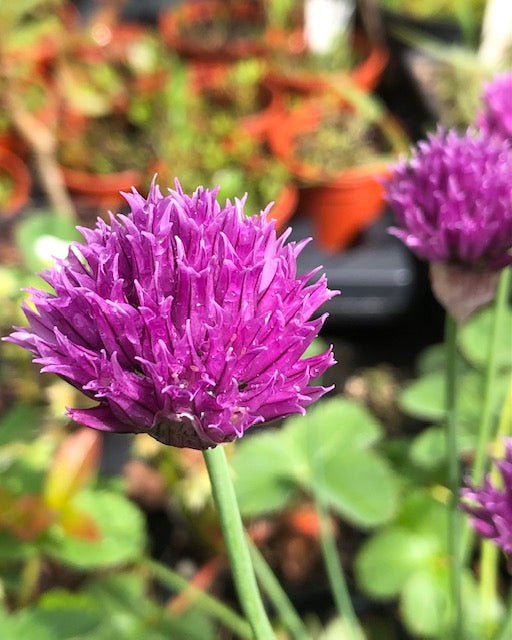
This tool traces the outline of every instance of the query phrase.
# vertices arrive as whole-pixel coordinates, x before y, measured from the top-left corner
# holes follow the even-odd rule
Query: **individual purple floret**
[[[502,489],[495,487],[491,480],[487,477],[482,488],[475,488],[469,481],[466,488],[462,489],[461,494],[464,500],[461,504],[461,508],[472,516],[471,524],[480,536],[491,539],[508,555],[512,555],[512,437],[505,441],[505,458],[493,463],[500,472]]]
[[[476,121],[477,127],[487,134],[495,135],[504,141],[512,145],[512,73],[508,72],[499,74],[490,82],[485,86],[483,96],[483,108],[477,116]]]
[[[469,130],[460,136],[454,131],[446,132],[440,129],[418,144],[409,160],[401,159],[392,170],[392,175],[386,186],[387,199],[395,214],[399,226],[390,228],[390,232],[399,238],[419,257],[425,260],[463,266],[479,271],[497,271],[512,262],[512,155],[506,147],[484,134]]]
[[[91,409],[69,409],[68,414],[79,423],[104,431],[146,433],[169,445],[203,449],[241,437],[253,425],[304,411],[305,407],[328,391],[324,386],[307,386],[335,362],[331,351],[303,359],[303,354],[319,332],[327,314],[311,321],[312,314],[336,293],[328,290],[324,275],[312,283],[308,282],[318,270],[297,277],[295,260],[307,241],[285,244],[287,233],[277,238],[274,221],[267,221],[266,211],[250,218],[244,217],[244,200],[221,207],[216,198],[217,191],[198,188],[192,196],[183,193],[177,182],[177,190],[164,197],[154,184],[147,199],[136,192],[124,195],[132,211],[126,215],[111,216],[110,225],[99,219],[95,229],[80,229],[86,243],[78,243],[43,276],[56,294],[31,289],[35,313],[28,304],[24,308],[30,327],[19,328],[6,339],[31,351],[44,372],[54,372],[99,404]]]

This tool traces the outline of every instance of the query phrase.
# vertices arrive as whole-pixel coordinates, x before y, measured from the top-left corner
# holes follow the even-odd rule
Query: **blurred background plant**
[[[480,104],[481,86],[499,72],[510,68],[512,61],[512,31],[510,10],[503,15],[502,10],[506,5],[493,1],[427,3],[401,3],[386,0],[383,4],[394,11],[398,9],[407,16],[415,16],[416,21],[399,20],[391,21],[392,35],[407,46],[404,55],[404,62],[417,85],[430,113],[431,120],[447,127],[465,128],[473,122]],[[436,28],[444,20],[451,21],[455,29],[445,32]],[[435,22],[422,22],[426,18]],[[496,29],[500,20],[503,26]]]

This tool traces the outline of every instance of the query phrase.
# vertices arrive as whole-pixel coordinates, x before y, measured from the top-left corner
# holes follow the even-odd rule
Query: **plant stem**
[[[512,270],[506,267],[501,274],[495,301],[493,318],[490,335],[489,350],[485,375],[483,404],[479,427],[477,444],[471,478],[474,485],[478,486],[482,483],[488,458],[488,447],[493,438],[492,427],[492,402],[497,368],[496,364],[498,347],[499,328],[503,325]],[[462,535],[462,557],[465,562],[471,550],[474,537],[474,531],[466,518]]]
[[[503,270],[500,278],[495,302],[489,341],[489,346],[485,374],[483,407],[480,419],[476,452],[472,470],[472,483],[476,486],[480,486],[483,480],[488,460],[489,445],[493,437],[493,397],[497,372],[498,340],[505,313],[509,288],[511,270],[507,268]],[[481,545],[480,568],[480,605],[481,615],[489,636],[491,630],[492,611],[497,598],[497,571],[499,559],[498,548],[487,540],[482,540]],[[464,531],[463,540],[465,544],[468,534]]]
[[[494,542],[487,540],[481,540],[479,593],[480,597],[480,615],[483,623],[484,637],[487,638],[491,637],[496,625],[493,619],[493,610],[497,601],[497,581],[499,557],[499,550]]]
[[[363,636],[358,633],[359,625],[352,603],[344,570],[340,560],[332,525],[328,509],[323,500],[320,496],[316,495],[315,497],[317,516],[319,520],[321,545],[326,569],[331,589],[339,615],[348,626],[347,640],[356,639]]]
[[[492,640],[510,640],[512,633],[512,589],[510,587],[505,619],[502,624],[500,630],[496,634]]]
[[[145,559],[144,564],[157,580],[173,591],[180,592],[187,590],[191,603],[195,604],[208,614],[233,632],[239,637],[244,639],[250,639],[252,635],[250,626],[244,619],[231,609],[214,597],[191,584],[184,578],[170,568],[153,559]]]
[[[203,453],[211,483],[213,499],[216,507],[233,576],[234,582],[242,608],[248,621],[252,628],[255,640],[274,640],[275,636],[265,610],[258,588],[249,552],[233,485],[223,445],[202,451]]]
[[[318,442],[314,441],[311,434],[309,446],[313,494],[320,532],[320,542],[325,566],[331,590],[339,616],[347,626],[347,640],[356,640],[363,636],[352,603],[344,570],[340,560],[335,537],[329,511],[329,506],[322,493],[322,488],[324,484],[324,477],[322,464],[318,454]]]
[[[248,538],[249,549],[258,580],[274,606],[283,625],[295,640],[310,640],[310,633],[295,610],[287,595],[283,589],[263,556],[255,544]]]
[[[460,477],[457,438],[456,385],[457,335],[457,327],[455,319],[447,312],[445,326],[446,374],[445,396],[446,406],[446,439],[448,459],[448,480],[451,497],[448,514],[448,543],[450,559],[450,587],[451,623],[452,639],[459,640],[462,636],[461,569],[460,516],[458,506],[460,487]]]
[[[492,607],[497,598],[497,572],[499,561],[498,547],[492,542],[488,540],[482,540],[480,593],[482,612],[482,617],[485,623],[486,617],[491,620]],[[495,455],[502,457],[505,449],[503,442],[504,438],[511,435],[512,427],[512,379],[511,377],[501,412],[496,437],[499,453]],[[512,628],[512,590],[511,588],[507,609],[506,617],[502,629],[502,633],[498,635],[497,640],[506,640],[511,636]],[[497,486],[501,481],[500,472],[494,466],[491,472],[491,482]],[[492,554],[491,558],[487,559],[487,554]],[[488,571],[490,575],[487,577]]]
[[[22,570],[21,577],[21,586],[18,595],[18,605],[21,607],[28,605],[36,592],[41,570],[41,558],[37,555],[33,555],[28,558]]]
[[[483,479],[488,458],[488,447],[492,437],[493,392],[495,387],[497,368],[498,342],[499,334],[504,318],[504,313],[506,309],[511,270],[507,268],[502,271],[495,300],[493,317],[490,336],[488,357],[485,374],[484,395],[483,406],[480,421],[477,445],[472,472],[472,481],[476,486],[480,485]]]

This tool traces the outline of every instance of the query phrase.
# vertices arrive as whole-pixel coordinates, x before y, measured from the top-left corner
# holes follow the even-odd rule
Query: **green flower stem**
[[[355,640],[364,636],[360,631],[359,624],[352,603],[343,567],[340,560],[329,512],[328,508],[323,499],[317,494],[315,498],[317,514],[320,528],[320,539],[324,560],[331,589],[339,615],[347,626],[347,640]]]
[[[489,446],[494,436],[492,427],[493,399],[497,370],[498,341],[500,329],[503,323],[510,283],[511,268],[507,268],[502,271],[494,305],[494,310],[489,341],[489,348],[485,373],[483,404],[471,477],[472,483],[477,486],[482,485],[488,460]],[[497,564],[499,560],[499,555],[486,540],[481,542],[480,608],[484,619],[489,619],[497,596]],[[467,518],[464,523],[462,538],[462,559],[467,560],[475,536]],[[500,426],[498,431],[503,430]]]
[[[275,636],[265,610],[258,588],[247,544],[228,464],[223,446],[217,446],[203,452],[210,479],[213,497],[220,523],[235,585],[242,609],[253,631],[255,640],[274,640]]]
[[[499,549],[494,543],[488,540],[482,540],[481,567],[480,592],[483,620],[492,620],[492,608],[497,598],[497,588],[499,556]],[[512,379],[511,377],[500,417],[496,437],[501,456],[504,451],[503,439],[511,435],[512,427]],[[511,588],[503,634],[498,636],[499,640],[512,637],[512,590]],[[497,487],[501,481],[500,472],[494,467],[491,471],[491,480]]]
[[[481,546],[480,579],[480,602],[482,618],[488,627],[485,630],[488,638],[494,630],[492,623],[494,606],[498,598],[498,568],[500,557],[499,550],[495,543],[488,540],[481,540]],[[512,379],[511,379],[507,393],[500,416],[496,437],[498,447],[500,452],[504,451],[504,447],[502,443],[503,438],[510,435],[512,424]],[[490,473],[492,483],[497,486],[501,483],[501,478],[499,472],[494,466]]]
[[[457,335],[457,325],[453,317],[447,312],[445,328],[446,370],[446,385],[445,389],[446,409],[446,437],[448,461],[448,480],[451,496],[448,519],[448,542],[450,558],[450,594],[452,639],[459,640],[462,636],[461,572],[462,574],[461,557],[460,518],[458,507],[460,488],[460,475],[457,440],[456,385]]]
[[[496,634],[492,640],[509,640],[512,636],[512,588],[510,588],[505,619],[504,620],[499,631]]]
[[[310,634],[308,630],[297,613],[285,592],[261,553],[255,544],[248,538],[249,547],[255,571],[260,584],[274,606],[283,626],[288,630],[294,640],[310,640]]]
[[[344,570],[340,559],[329,511],[329,506],[323,495],[324,477],[323,468],[319,454],[319,443],[315,441],[313,433],[309,432],[309,442],[310,462],[312,478],[312,486],[316,512],[319,524],[321,547],[325,566],[331,590],[339,616],[347,626],[347,640],[356,640],[363,636],[352,603]]]
[[[41,559],[39,555],[34,555],[29,557],[24,566],[21,573],[21,584],[18,596],[18,605],[21,607],[25,606],[30,603],[36,591],[41,571]]]
[[[472,483],[478,486],[482,483],[488,459],[488,448],[493,436],[492,429],[493,399],[493,393],[495,386],[497,370],[498,341],[500,329],[503,323],[510,283],[511,268],[507,268],[502,270],[494,306],[493,320],[491,330],[487,363],[485,374],[484,399],[479,428],[477,445],[472,472]]]
[[[489,540],[481,540],[480,569],[479,590],[480,600],[480,612],[484,627],[484,638],[491,638],[495,628],[493,612],[497,601],[497,585],[499,554],[499,550],[495,543]]]
[[[207,593],[191,584],[184,578],[170,568],[152,559],[145,559],[144,564],[155,578],[155,579],[173,591],[179,593],[186,590],[191,602],[202,609],[207,615],[221,623],[242,639],[247,640],[252,638],[252,633],[250,625],[239,615],[220,601]]]

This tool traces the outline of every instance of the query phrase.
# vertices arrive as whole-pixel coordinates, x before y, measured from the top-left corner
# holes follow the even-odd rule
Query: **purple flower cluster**
[[[467,266],[479,271],[498,270],[512,262],[512,155],[506,146],[482,133],[469,130],[463,135],[441,129],[418,144],[409,160],[401,159],[392,169],[392,174],[386,185],[387,199],[395,214],[399,226],[391,228],[390,232],[397,236],[419,257],[428,261]]]
[[[496,488],[487,476],[482,488],[475,488],[469,482],[467,487],[461,490],[461,494],[464,500],[461,504],[461,508],[472,516],[472,525],[479,535],[492,540],[507,554],[512,554],[512,438],[508,438],[505,444],[506,450],[504,459],[493,462],[501,475],[502,489]]]
[[[31,351],[44,372],[54,372],[99,404],[91,408],[68,410],[73,419],[95,429],[116,432],[146,432],[168,445],[203,449],[237,438],[253,425],[299,412],[327,391],[325,387],[307,385],[335,362],[330,351],[304,359],[304,352],[317,335],[327,315],[311,321],[312,314],[337,292],[328,291],[325,276],[308,283],[317,270],[300,277],[296,275],[296,258],[306,242],[284,244],[287,234],[277,238],[273,221],[267,221],[266,212],[246,219],[241,200],[221,208],[213,191],[198,188],[192,196],[185,195],[179,186],[166,197],[153,185],[147,199],[135,192],[124,195],[132,210],[128,215],[111,216],[110,225],[99,219],[95,229],[80,229],[86,242],[71,246],[67,259],[58,261],[43,276],[56,293],[31,290],[35,312],[26,304],[24,310],[30,326],[18,329],[7,339]]]
[[[497,75],[490,83],[485,86],[483,96],[483,108],[477,116],[476,121],[477,127],[488,135],[495,135],[501,140],[512,145],[512,73],[508,72]]]

